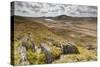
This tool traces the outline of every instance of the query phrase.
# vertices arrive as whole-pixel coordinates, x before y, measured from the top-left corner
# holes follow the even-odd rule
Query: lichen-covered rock
[[[79,53],[79,51],[77,47],[76,47],[74,43],[70,42],[69,42],[66,40],[62,40],[58,42],[53,43],[55,44],[53,45],[61,49],[62,52],[60,53],[65,54],[75,54]]]
[[[51,51],[50,47],[46,46],[48,45],[44,43],[41,43],[40,46],[42,50],[45,54],[46,59],[45,60],[45,61],[47,64],[52,62],[54,59],[51,53]]]
[[[78,48],[74,45],[70,43],[68,43],[62,46],[63,55],[64,54],[78,54],[79,52]]]
[[[28,65],[29,63],[27,59],[27,52],[26,47],[22,45],[23,46],[20,46],[19,50],[20,56],[20,60],[21,58],[20,63],[22,65]]]

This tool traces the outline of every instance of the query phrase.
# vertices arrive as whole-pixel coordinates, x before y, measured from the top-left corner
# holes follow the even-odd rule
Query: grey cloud
[[[54,10],[49,10],[49,12],[58,12],[60,10],[56,9]]]
[[[65,8],[62,6],[60,6],[61,10],[65,11]]]
[[[23,10],[22,13],[27,13],[28,14],[30,12]]]
[[[21,2],[17,2],[17,5],[22,8],[24,7],[23,3]]]
[[[93,9],[97,10],[97,7],[95,6],[87,6],[91,9]]]
[[[49,3],[47,4],[51,7],[55,7],[57,5],[55,4]]]
[[[31,6],[31,8],[36,9],[42,8],[36,5],[33,6]]]
[[[55,16],[64,14],[70,16],[85,17],[96,17],[97,15],[97,7],[95,6],[90,6],[82,5],[78,5],[64,4],[60,4],[48,3],[44,3],[36,2],[38,3],[34,2],[21,2],[23,1],[19,2],[21,1],[16,1],[15,4],[15,15],[20,15],[21,16],[22,15],[34,17],[35,16]]]
[[[41,13],[45,14],[49,12],[42,11]]]

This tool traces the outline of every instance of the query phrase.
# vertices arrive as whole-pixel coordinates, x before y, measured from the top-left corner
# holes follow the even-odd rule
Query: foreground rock
[[[79,52],[78,48],[76,46],[69,43],[65,45],[64,44],[62,48],[63,50],[63,54],[78,54]]]
[[[21,59],[20,62],[21,65],[28,65],[29,63],[28,59],[27,61],[27,57],[26,46],[25,48],[22,44],[22,46],[20,46],[19,51]]]
[[[43,51],[44,51],[46,57],[45,61],[47,64],[52,62],[54,59],[50,51],[51,51],[49,47],[44,43],[41,43],[40,46],[42,50]]]
[[[72,43],[65,41],[61,42],[60,41],[60,45],[62,46],[60,46],[62,50],[62,54],[76,54],[80,53],[77,47]]]
[[[36,45],[31,37],[32,36],[26,36],[21,39],[21,43],[22,43],[20,48],[21,62],[22,65],[33,64],[38,64],[39,62],[39,64],[43,63],[47,63],[48,64],[53,62],[54,60],[59,59],[62,54],[67,54],[65,55],[70,54],[78,54],[79,52],[78,48],[72,43],[70,43],[67,41],[60,41],[60,44],[59,41],[55,42],[55,40],[51,38],[49,38],[47,39],[49,43],[40,43],[40,46],[38,46]]]

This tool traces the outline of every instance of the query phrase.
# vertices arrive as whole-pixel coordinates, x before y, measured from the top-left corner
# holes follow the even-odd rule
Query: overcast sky
[[[38,3],[34,2],[28,2],[16,1],[14,5],[15,7],[14,12],[15,14],[13,15],[25,16],[32,17],[36,17],[47,16],[45,17],[52,16],[65,15],[77,17],[97,17],[97,7],[96,6],[92,6],[80,5],[76,5],[66,4],[62,4],[48,3],[44,3],[36,2]]]

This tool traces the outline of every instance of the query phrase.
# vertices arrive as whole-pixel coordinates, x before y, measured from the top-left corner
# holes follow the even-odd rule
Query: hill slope
[[[96,54],[93,54],[95,53],[89,51],[85,48],[78,46],[71,41],[67,41],[65,38],[61,37],[55,33],[46,26],[43,23],[42,25],[43,21],[36,21],[39,19],[35,19],[37,20],[30,18],[32,19],[30,19],[26,17],[15,16],[14,19],[14,40],[11,41],[15,43],[11,45],[14,45],[14,56],[13,54],[14,58],[14,65],[20,65],[37,64],[54,63],[68,62],[79,61],[83,61],[96,60]],[[63,60],[61,57],[64,55]],[[67,60],[68,59],[70,60]]]

